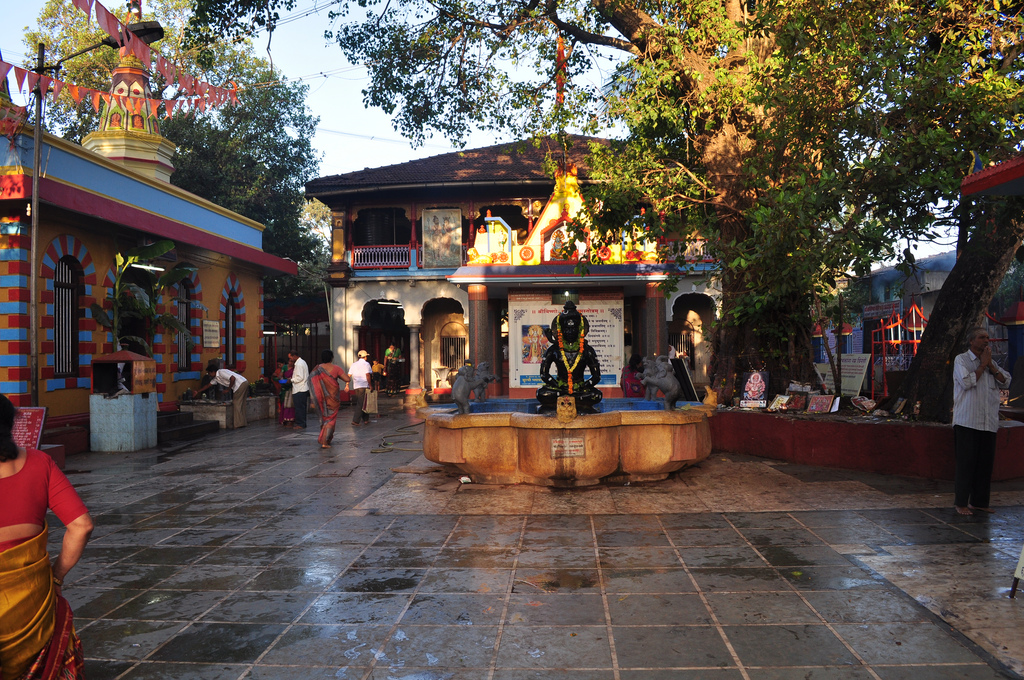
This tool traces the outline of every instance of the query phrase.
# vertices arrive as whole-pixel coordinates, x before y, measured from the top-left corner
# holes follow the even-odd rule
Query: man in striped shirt
[[[954,365],[954,396],[953,417],[956,463],[954,489],[956,511],[962,515],[973,515],[975,510],[987,513],[995,512],[989,507],[990,485],[994,461],[999,414],[1000,390],[1009,387],[1010,375],[993,361],[988,334],[984,328],[974,327],[967,332],[968,351],[957,356]]]

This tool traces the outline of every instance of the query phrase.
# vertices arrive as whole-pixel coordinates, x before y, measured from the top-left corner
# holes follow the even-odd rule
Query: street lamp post
[[[29,387],[31,406],[39,406],[39,399],[38,288],[39,189],[43,122],[43,97],[41,77],[34,87],[35,103],[35,116],[33,138],[32,192],[30,204],[29,307],[29,339],[30,349],[29,366],[30,374]],[[53,66],[45,66],[45,44],[38,42],[36,73],[41,76],[50,71],[56,74],[67,60],[92,51],[104,45],[117,49],[120,45],[118,41],[109,36],[97,43],[59,60]],[[126,29],[148,45],[163,38],[164,30],[156,20],[129,24]]]

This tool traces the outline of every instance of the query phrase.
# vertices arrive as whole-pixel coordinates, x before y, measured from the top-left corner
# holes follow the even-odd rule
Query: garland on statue
[[[575,361],[570,364],[565,353],[565,345],[563,337],[559,315],[555,320],[560,356],[563,364],[567,368],[568,391],[571,396],[574,392],[573,377],[573,372],[578,365],[583,354],[585,329],[584,325],[581,318],[579,339],[577,343],[572,344],[567,348],[571,351],[577,351],[577,355]]]

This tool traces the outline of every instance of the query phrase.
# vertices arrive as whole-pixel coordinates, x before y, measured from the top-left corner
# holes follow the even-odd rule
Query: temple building
[[[30,405],[35,392],[39,406],[48,407],[47,427],[87,425],[93,357],[116,351],[112,334],[95,320],[89,306],[94,302],[109,310],[118,254],[164,239],[173,241],[176,248],[150,265],[164,268],[187,262],[195,270],[157,302],[157,312],[171,313],[191,329],[190,335],[157,333],[152,337],[157,395],[162,410],[172,409],[184,391],[198,387],[205,363],[215,358],[252,381],[259,379],[264,363],[262,277],[268,273],[296,273],[295,264],[262,251],[262,225],[169,184],[175,146],[160,135],[159,119],[148,111],[149,73],[135,57],[123,52],[119,67],[114,71],[110,97],[100,110],[100,127],[80,145],[43,133],[39,168],[33,168],[33,129],[24,125],[6,140],[0,153],[0,273],[4,284],[0,309],[0,390],[17,405]],[[38,375],[31,374],[30,304],[38,305]],[[33,253],[31,205],[34,170],[38,172],[37,250]],[[29,277],[33,267],[37,273],[38,300],[31,300]],[[3,96],[10,101],[5,82]]]
[[[582,206],[580,187],[588,182],[586,159],[588,144],[601,139],[574,136],[566,153],[554,140],[544,139],[496,145],[312,180],[306,186],[306,195],[330,206],[333,218],[333,258],[328,281],[333,290],[332,325],[335,346],[343,361],[352,360],[361,348],[380,359],[391,343],[403,351],[405,383],[411,392],[447,389],[451,372],[468,363],[488,362],[499,380],[489,388],[493,394],[530,398],[540,384],[539,365],[548,341],[543,333],[566,300],[572,300],[592,324],[588,342],[598,351],[603,376],[599,387],[609,395],[619,396],[619,373],[631,354],[669,354],[669,345],[685,357],[695,384],[707,384],[711,345],[705,334],[715,316],[718,292],[709,287],[707,276],[715,267],[696,245],[688,253],[685,273],[657,261],[660,242],[644,239],[643,232],[626,224],[610,245],[595,250],[586,242],[569,243],[568,228]],[[674,273],[682,275],[675,292],[667,296],[660,285]],[[575,261],[583,257],[591,263],[585,276],[577,275]]]

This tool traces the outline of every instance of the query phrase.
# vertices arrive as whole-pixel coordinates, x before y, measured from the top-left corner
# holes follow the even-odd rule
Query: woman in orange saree
[[[314,368],[310,375],[310,392],[314,405],[320,416],[321,426],[318,441],[323,449],[329,448],[335,431],[336,421],[341,403],[341,382],[350,383],[350,377],[344,370],[332,363],[334,355],[331,350],[324,350],[321,355],[321,363]]]
[[[92,520],[77,494],[49,456],[37,450],[16,447],[11,435],[16,409],[6,397],[0,394],[0,497],[5,499],[0,506],[0,680],[74,680],[82,677],[83,663],[81,645],[74,631],[71,608],[61,594],[63,579],[79,559],[93,528]],[[51,565],[46,547],[48,531],[44,514],[49,507],[66,526],[61,551]]]

